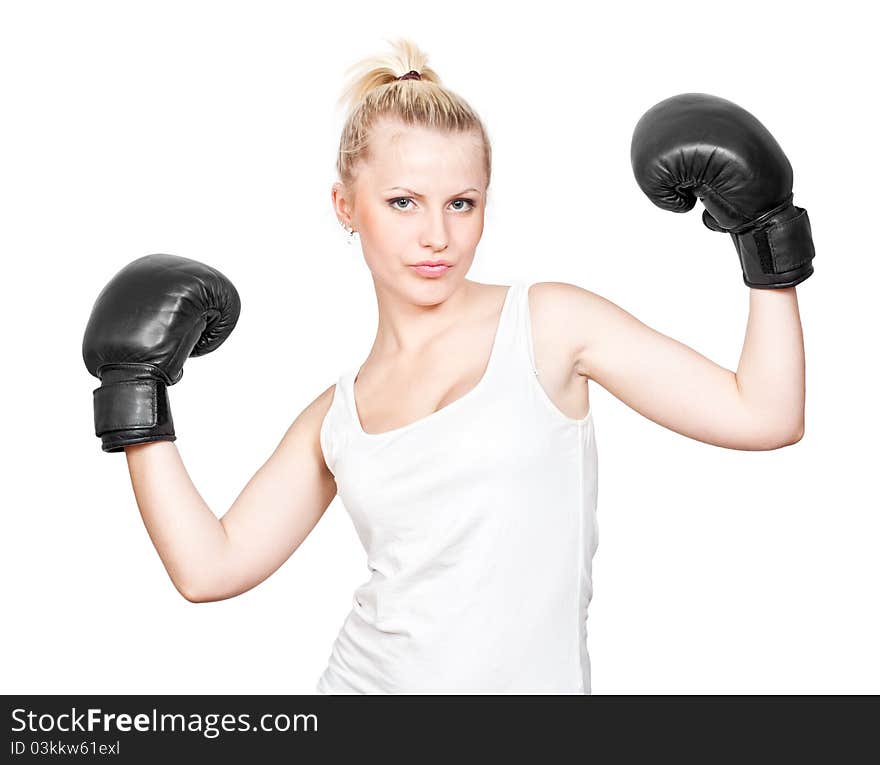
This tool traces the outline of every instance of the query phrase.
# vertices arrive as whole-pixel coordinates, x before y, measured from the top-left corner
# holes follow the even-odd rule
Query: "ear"
[[[353,204],[349,202],[350,193],[343,183],[336,181],[331,188],[331,200],[337,217],[343,225],[350,226],[353,214]]]

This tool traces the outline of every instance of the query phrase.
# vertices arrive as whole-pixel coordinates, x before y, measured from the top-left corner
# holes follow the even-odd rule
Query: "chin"
[[[425,277],[415,273],[409,275],[403,290],[413,296],[413,302],[424,305],[431,305],[440,303],[463,286],[464,280],[461,276],[452,274],[452,269],[441,277]]]

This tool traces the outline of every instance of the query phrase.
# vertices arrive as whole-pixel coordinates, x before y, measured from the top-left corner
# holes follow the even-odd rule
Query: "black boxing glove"
[[[669,211],[686,212],[693,208],[698,197],[704,204],[703,223],[712,230],[731,234],[740,260],[745,284],[756,289],[785,288],[797,285],[813,274],[814,247],[807,210],[792,205],[792,167],[776,140],[754,116],[730,101],[706,94],[690,93],[667,98],[645,113],[635,127],[631,147],[631,162],[638,185],[654,204]]]
[[[240,313],[240,301],[236,289],[223,274],[209,266],[190,259],[164,254],[153,254],[137,259],[118,272],[98,296],[84,334],[82,353],[88,371],[101,380],[101,386],[93,391],[95,432],[102,440],[104,452],[122,452],[126,446],[160,440],[176,440],[166,388],[182,379],[184,361],[189,357],[207,354],[222,344],[235,327]]]

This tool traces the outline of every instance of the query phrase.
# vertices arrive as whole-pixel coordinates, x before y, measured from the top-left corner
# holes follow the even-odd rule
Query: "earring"
[[[347,240],[347,244],[352,245],[354,237],[357,232],[354,231],[353,228],[349,228],[344,222],[342,224],[343,228],[347,231],[349,235]]]

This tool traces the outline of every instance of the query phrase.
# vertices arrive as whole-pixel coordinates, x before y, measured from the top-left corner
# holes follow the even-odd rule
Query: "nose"
[[[422,240],[421,244],[434,250],[441,250],[446,248],[448,244],[448,237],[442,211],[440,212],[431,214],[426,217],[425,227],[422,234]]]

